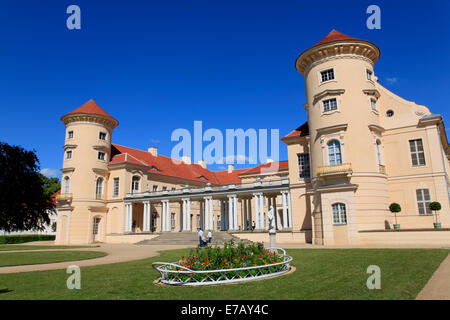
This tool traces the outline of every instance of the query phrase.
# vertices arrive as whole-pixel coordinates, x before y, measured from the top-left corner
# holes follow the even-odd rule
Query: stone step
[[[167,245],[171,245],[169,244],[178,245],[182,244],[191,245],[198,245],[199,241],[197,232],[165,232],[154,238],[149,240],[145,240],[137,243],[137,244],[158,245],[156,244]],[[234,238],[237,242],[240,240],[227,232],[213,232],[212,237],[212,245],[222,245]],[[246,240],[243,242],[249,243],[250,241]]]

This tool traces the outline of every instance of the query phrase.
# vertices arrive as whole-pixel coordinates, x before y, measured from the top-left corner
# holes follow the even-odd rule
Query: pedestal
[[[270,230],[269,233],[269,244],[270,244],[269,246],[273,248],[276,247],[276,231],[274,230]]]

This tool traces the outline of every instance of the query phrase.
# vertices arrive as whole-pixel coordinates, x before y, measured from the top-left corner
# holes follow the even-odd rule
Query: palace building
[[[231,165],[224,171],[210,171],[203,160],[193,164],[187,155],[179,160],[160,155],[156,147],[140,150],[112,143],[112,133],[119,122],[91,100],[61,118],[66,127],[61,192],[57,197],[57,244],[82,244],[96,242],[137,242],[155,237],[166,232],[195,232],[199,229],[232,233],[236,237],[257,241],[268,241],[268,209],[274,207],[277,239],[280,243],[309,243],[327,245],[350,245],[414,243],[433,244],[450,244],[450,192],[448,180],[450,150],[442,117],[431,113],[427,107],[401,98],[380,85],[373,68],[380,55],[379,47],[370,42],[350,37],[333,30],[322,40],[299,55],[296,61],[296,69],[305,78],[307,121],[282,138],[288,149],[288,161],[270,161],[252,168],[236,169]],[[427,205],[433,201],[441,202],[442,208],[437,218]],[[392,202],[400,203],[402,211],[395,216],[388,210]],[[437,219],[442,229],[432,229]],[[400,230],[394,230],[393,224],[400,225]]]

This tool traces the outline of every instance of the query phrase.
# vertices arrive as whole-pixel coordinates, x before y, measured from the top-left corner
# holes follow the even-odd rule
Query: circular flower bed
[[[265,249],[262,243],[251,244],[247,245],[241,242],[236,245],[232,239],[230,242],[224,244],[223,248],[218,247],[210,248],[199,248],[191,251],[188,256],[183,256],[179,261],[172,263],[156,262],[152,264],[161,274],[161,282],[166,284],[179,285],[201,285],[225,283],[237,282],[262,278],[285,273],[290,270],[289,264],[292,260],[282,248],[273,248]]]

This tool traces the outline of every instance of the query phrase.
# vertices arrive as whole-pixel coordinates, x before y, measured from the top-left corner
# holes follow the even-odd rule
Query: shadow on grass
[[[0,294],[5,293],[11,292],[14,290],[10,290],[7,288],[0,288]]]

